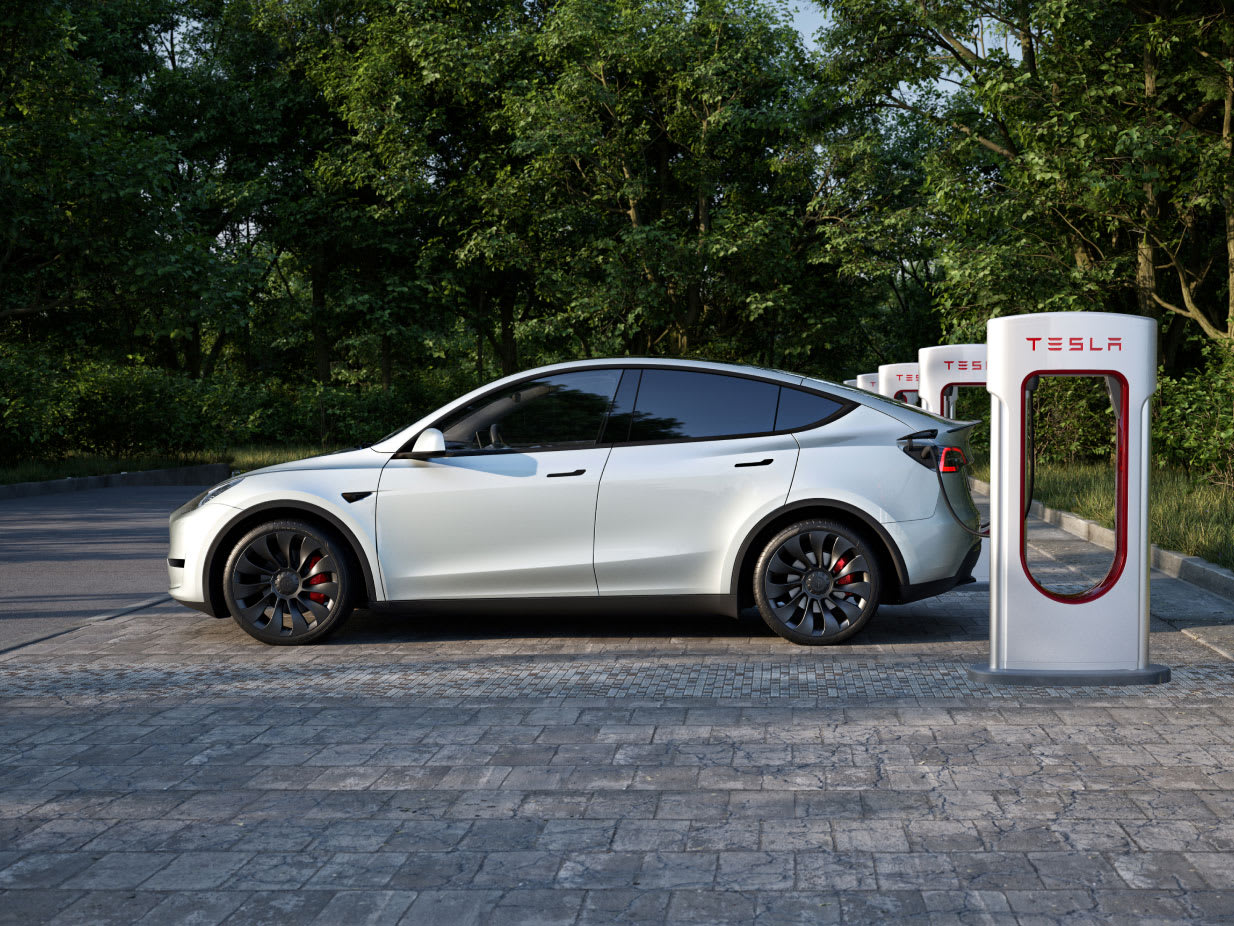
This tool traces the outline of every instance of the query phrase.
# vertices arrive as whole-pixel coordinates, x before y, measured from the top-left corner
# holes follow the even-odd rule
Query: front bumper
[[[238,509],[212,500],[199,508],[200,494],[173,512],[169,518],[170,541],[167,559],[169,593],[173,599],[191,608],[207,613],[213,613],[207,604],[205,589],[205,556],[215,536],[235,515]]]

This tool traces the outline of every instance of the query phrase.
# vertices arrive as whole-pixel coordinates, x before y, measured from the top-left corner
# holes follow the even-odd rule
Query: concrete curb
[[[110,487],[136,486],[212,485],[227,479],[231,474],[230,466],[224,462],[171,468],[82,477],[68,477],[56,480],[0,485],[0,500],[28,497]]]
[[[1152,544],[1150,556],[1151,566],[1168,575],[1234,601],[1234,572],[1195,556],[1187,556],[1177,552],[1164,549]],[[1071,513],[1049,508],[1034,500],[1030,508],[1031,514],[1067,532],[1108,550],[1115,549],[1114,531]],[[990,488],[988,483],[972,478],[971,483],[974,489],[988,495]]]

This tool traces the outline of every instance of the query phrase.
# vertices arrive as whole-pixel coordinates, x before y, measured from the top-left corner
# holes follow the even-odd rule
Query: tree
[[[813,260],[833,262],[839,275],[860,293],[864,309],[849,313],[869,344],[863,369],[912,357],[920,345],[939,343],[941,316],[937,294],[943,284],[939,242],[951,231],[945,217],[930,206],[924,151],[930,151],[938,141],[939,130],[929,123],[898,113],[864,113],[840,106],[827,124],[821,147],[825,165],[811,213],[821,230]]]
[[[1109,4],[1095,0],[1004,0],[994,3],[838,0],[824,4],[836,22],[822,43],[832,79],[845,74],[854,104],[901,112],[940,129],[943,144],[927,161],[931,207],[953,224],[939,256],[947,277],[939,292],[958,330],[972,330],[993,313],[1044,308],[1101,308],[1137,311],[1163,319],[1165,357],[1171,361],[1189,320],[1209,339],[1233,346],[1234,221],[1229,221],[1231,147],[1229,77],[1234,71],[1234,23],[1222,3],[1198,13],[1137,3]],[[1224,264],[1227,275],[1209,272]]]
[[[10,329],[69,341],[100,335],[99,326],[118,340],[138,322],[130,280],[162,264],[171,249],[161,230],[160,204],[172,151],[168,140],[135,131],[132,99],[153,59],[146,41],[168,12],[163,2],[140,5],[121,0],[86,5],[61,2],[7,5],[0,14],[0,319]]]

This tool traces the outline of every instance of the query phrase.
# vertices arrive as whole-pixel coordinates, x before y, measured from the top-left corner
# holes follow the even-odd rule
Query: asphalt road
[[[127,608],[167,593],[167,576],[165,560],[168,538],[167,518],[171,511],[201,491],[203,486],[108,488],[0,501],[0,651],[81,625],[89,618]]]

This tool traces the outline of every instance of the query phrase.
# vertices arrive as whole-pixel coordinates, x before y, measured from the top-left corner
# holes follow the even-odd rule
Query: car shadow
[[[477,613],[449,617],[357,610],[342,629],[323,642],[324,646],[390,645],[404,642],[433,643],[497,640],[522,640],[576,645],[587,640],[612,641],[626,640],[731,643],[758,639],[797,648],[773,633],[753,608],[743,610],[737,618],[720,615],[688,615],[650,610],[634,611],[619,616],[583,613],[542,615]],[[884,606],[863,632],[839,645],[818,648],[800,647],[801,652],[840,653],[857,646],[877,645],[891,647],[923,643],[987,641],[989,620],[983,609],[964,608],[965,614],[956,617],[937,608],[906,605]]]
[[[648,610],[619,616],[590,614],[585,612],[546,615],[477,613],[447,617],[372,611],[359,608],[341,629],[327,640],[324,645],[388,644],[399,642],[439,642],[525,639],[577,643],[582,640],[671,639],[725,639],[740,640],[756,637],[777,638],[754,612],[745,612],[737,619],[721,615],[686,615]]]

